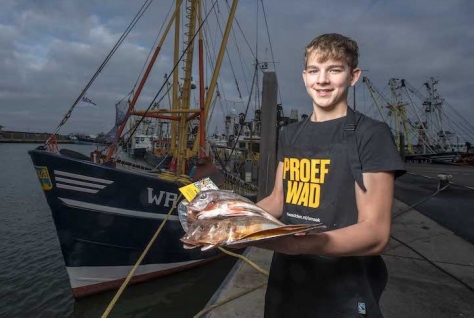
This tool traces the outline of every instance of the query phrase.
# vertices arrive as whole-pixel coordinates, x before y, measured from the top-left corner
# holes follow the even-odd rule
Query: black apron
[[[330,257],[311,255],[300,255],[292,256],[274,252],[265,299],[265,317],[382,317],[378,304],[382,292],[387,282],[387,269],[381,256],[347,257]],[[284,191],[285,203],[283,208],[282,221],[287,224],[296,224],[320,222],[326,225],[328,231],[356,224],[358,216],[355,197],[354,170],[354,154],[349,156],[350,152],[356,149],[353,131],[347,134],[347,128],[351,129],[355,120],[353,111],[349,107],[341,143],[312,145],[298,144],[297,139],[305,124],[296,132],[291,141],[291,145],[286,145],[283,151],[284,163]]]

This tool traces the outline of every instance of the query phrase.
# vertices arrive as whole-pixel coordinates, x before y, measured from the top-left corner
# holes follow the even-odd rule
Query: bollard
[[[450,184],[451,178],[452,180],[452,175],[448,174],[439,174],[437,175],[438,179],[438,190],[445,187]]]

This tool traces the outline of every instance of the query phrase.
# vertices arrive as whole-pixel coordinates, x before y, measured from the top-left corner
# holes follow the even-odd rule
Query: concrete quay
[[[383,255],[389,274],[388,284],[381,298],[381,308],[385,317],[474,317],[474,245],[399,200],[395,200],[392,211],[393,217],[391,239]],[[219,318],[227,317],[234,318],[254,318],[263,317],[263,310],[267,276],[240,259],[205,308],[222,303],[223,304],[205,313],[200,317]],[[273,252],[256,248],[248,248],[245,252],[246,257],[268,272]],[[228,298],[232,301],[225,302]]]

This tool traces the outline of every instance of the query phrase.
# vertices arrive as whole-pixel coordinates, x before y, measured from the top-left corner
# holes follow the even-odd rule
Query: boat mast
[[[216,62],[216,64],[207,93],[205,102],[204,107],[204,117],[207,121],[209,109],[212,101],[220,69],[224,55],[232,24],[234,19],[236,8],[237,8],[238,0],[233,0],[223,37],[223,38],[218,55]],[[199,127],[199,131],[205,129],[205,127]]]
[[[171,107],[172,111],[177,111],[179,108],[179,99],[178,95],[179,83],[179,69],[175,68],[173,73],[172,96],[173,101]],[[174,50],[174,60],[173,65],[177,65],[179,62],[180,30],[180,26],[181,20],[180,15],[177,15],[175,22]],[[176,141],[178,129],[178,123],[175,121],[171,121],[170,144],[170,149],[172,156],[176,155]],[[176,4],[176,10],[181,10],[177,2]]]
[[[425,106],[425,114],[427,121],[432,123],[437,122],[437,125],[431,125],[431,127],[435,127],[438,131],[432,131],[433,136],[435,136],[434,145],[438,144],[444,149],[446,149],[448,145],[448,137],[446,132],[443,127],[442,110],[442,106],[443,102],[438,93],[436,86],[438,82],[434,77],[430,77],[428,81],[424,83],[428,93],[428,98],[424,101],[423,105]],[[434,120],[431,120],[431,117],[434,117]]]
[[[405,86],[404,79],[400,80],[392,77],[389,81],[390,89],[391,89],[392,101],[387,107],[390,109],[389,114],[393,115],[394,117],[395,141],[398,149],[401,151],[400,138],[402,138],[406,141],[405,145],[406,145],[409,153],[412,154],[413,152],[413,145],[411,139],[410,132],[408,128],[408,119],[406,115],[406,107],[408,104],[402,100],[402,96],[400,92],[401,88]],[[403,131],[404,135],[401,135]]]
[[[160,41],[156,48],[154,53],[141,80],[136,92],[133,96],[132,100],[130,103],[126,113],[128,118],[129,117],[133,109],[147,79],[154,63],[160,51],[164,41],[172,24],[174,20],[178,15],[180,5],[182,0],[178,0],[176,4],[176,8],[170,20]],[[110,147],[107,154],[106,161],[109,161],[111,157],[115,150],[116,146],[125,126],[127,121],[125,120],[119,127],[117,131],[116,138],[116,143],[113,143]]]
[[[199,128],[200,126],[199,135],[195,138],[199,142],[200,149],[198,151],[196,148],[198,144],[196,141],[193,150],[195,152],[200,152],[200,157],[202,158],[206,156],[205,149],[206,122],[204,111],[205,98],[204,77],[204,61],[203,38],[202,27],[199,31],[198,50],[199,48],[199,84],[200,82],[199,91],[200,121]],[[199,2],[198,19],[198,23],[202,26],[202,15],[201,2]]]
[[[375,95],[376,94],[385,100],[389,104],[391,104],[385,99],[378,89],[376,89],[369,79],[367,77],[363,77],[363,81],[362,82],[366,84],[367,87],[371,97],[375,104],[380,115],[383,121],[388,124],[388,123],[383,113]]]
[[[178,68],[175,68],[173,75],[173,101],[171,110],[165,110],[133,111],[134,106],[163,42],[173,21],[175,22],[175,48],[174,52],[175,66],[179,61],[179,15],[179,11],[181,0],[177,4],[176,9],[167,27],[164,35],[154,54],[140,83],[139,87],[130,104],[127,112],[128,116],[132,114],[173,120],[171,130],[171,135],[170,139],[172,156],[174,157],[176,168],[176,175],[181,175],[185,174],[186,164],[186,160],[193,156],[197,155],[200,144],[205,147],[205,138],[199,138],[204,134],[205,125],[201,125],[207,120],[209,110],[213,97],[218,77],[238,2],[238,0],[233,0],[226,26],[213,73],[207,94],[204,100],[204,73],[200,70],[200,80],[201,84],[200,99],[201,104],[199,109],[190,109],[192,82],[193,41],[196,30],[196,20],[198,10],[200,10],[200,0],[188,0],[190,6],[186,8],[187,16],[189,18],[187,34],[187,48],[184,67],[183,86],[181,92],[181,96],[178,96],[179,83]],[[195,144],[192,150],[188,148],[188,122],[200,115],[203,119],[198,129],[198,133],[194,141]],[[201,51],[199,66],[203,69],[204,61],[203,54]],[[107,160],[111,157],[115,148],[114,144],[109,150]],[[117,136],[122,133],[124,124],[119,128]],[[175,114],[175,116],[162,115],[168,113]],[[201,42],[200,46],[202,47],[202,35],[200,35]],[[203,18],[199,14],[200,20]]]
[[[182,92],[181,105],[180,110],[190,110],[191,92],[191,84],[194,49],[194,37],[196,29],[196,14],[199,0],[189,0],[190,6],[186,8],[186,14],[188,19],[187,38],[185,45],[188,48],[184,62],[184,74]],[[187,128],[188,124],[186,111],[179,114],[180,119],[179,123],[178,146],[176,154],[172,154],[176,157],[176,174],[179,175],[185,174],[185,167],[188,149],[187,145],[188,139]]]

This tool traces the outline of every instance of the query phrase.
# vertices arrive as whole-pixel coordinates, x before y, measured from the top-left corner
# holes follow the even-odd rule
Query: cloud
[[[304,48],[315,36],[327,32],[339,32],[358,40],[361,54],[360,65],[367,77],[380,88],[385,90],[390,77],[403,78],[422,92],[425,81],[432,75],[439,79],[439,91],[450,105],[465,117],[470,123],[474,123],[474,112],[471,107],[474,99],[473,80],[469,72],[474,64],[474,3],[469,0],[426,0],[372,1],[326,0],[316,1],[306,0],[288,1],[280,0],[264,1],[264,13],[260,1],[241,0],[223,66],[219,87],[222,102],[216,103],[214,114],[217,120],[211,127],[222,126],[224,116],[233,107],[238,108],[237,113],[242,112],[249,100],[255,60],[270,62],[269,66],[276,69],[280,91],[279,98],[284,107],[284,115],[289,115],[292,108],[297,108],[300,113],[311,113],[311,103],[306,94],[301,77]],[[0,16],[0,95],[0,123],[7,129],[54,130],[64,115],[87,84],[139,9],[142,3],[121,0],[111,1],[37,1],[31,0],[19,1],[3,1]],[[113,123],[115,113],[114,104],[129,94],[136,86],[153,43],[159,40],[158,31],[163,29],[164,17],[174,9],[172,2],[156,0],[145,14],[89,90],[88,95],[100,106],[93,110],[76,110],[64,128],[65,133],[77,131],[96,133],[109,130]],[[173,65],[172,47],[174,42],[171,37],[165,41],[154,69],[136,107],[147,108],[164,82],[164,75],[170,73]],[[208,19],[211,25],[205,32],[216,42],[225,26],[223,18],[217,24],[215,14],[226,16],[228,3],[220,0]],[[365,86],[360,82],[357,87],[357,104],[362,108],[371,104]],[[217,52],[206,46],[206,63],[215,60]],[[260,102],[251,99],[250,113]],[[197,84],[198,75],[195,71],[192,76]],[[213,2],[205,2],[208,10]],[[210,69],[205,74],[210,79]],[[162,103],[167,106],[167,98]]]

